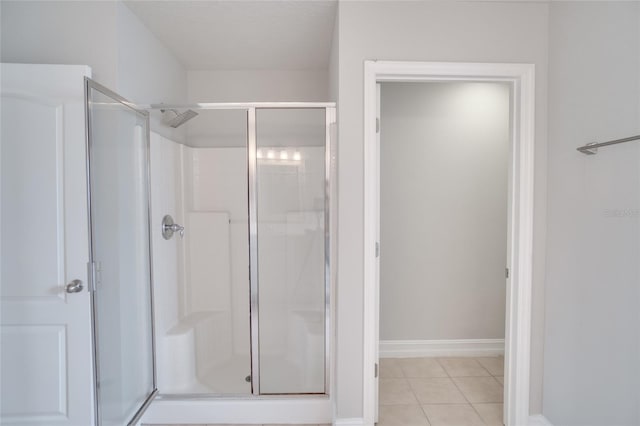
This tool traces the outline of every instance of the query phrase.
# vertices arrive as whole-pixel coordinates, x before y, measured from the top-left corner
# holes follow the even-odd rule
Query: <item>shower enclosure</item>
[[[179,142],[151,133],[151,180],[153,261],[159,394],[166,399],[177,399],[190,396],[328,394],[330,317],[330,219],[331,131],[335,116],[334,104],[322,103],[200,104],[187,106],[199,114],[184,125],[183,142]],[[184,234],[174,233],[170,240],[162,236],[162,220],[167,215],[184,230]],[[154,108],[173,109],[179,114],[185,109],[179,106],[150,106],[154,115]]]
[[[88,163],[91,234],[90,266],[94,336],[96,424],[135,424],[158,398],[169,400],[189,398],[276,395],[327,395],[329,389],[331,264],[330,179],[332,171],[331,136],[336,113],[333,103],[203,104],[188,106],[137,106],[89,79],[86,79]],[[149,118],[173,135],[179,142],[150,131]]]

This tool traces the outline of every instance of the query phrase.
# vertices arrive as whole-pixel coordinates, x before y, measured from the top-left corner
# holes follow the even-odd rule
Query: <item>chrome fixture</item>
[[[197,116],[199,114],[191,109],[189,109],[181,113],[174,109],[161,109],[162,117],[162,122],[167,125],[173,128],[177,128],[189,120]]]
[[[174,222],[172,216],[168,215],[165,215],[162,222],[162,233],[164,240],[168,240],[172,238],[174,233],[178,232],[183,239],[184,235],[184,227],[175,223]]]
[[[83,284],[81,280],[75,279],[66,285],[65,289],[67,293],[78,293],[82,291],[83,289]]]
[[[587,144],[576,149],[580,152],[587,155],[595,155],[597,152],[597,148],[601,147],[623,143],[638,140],[640,140],[640,135],[635,135],[637,136],[633,136],[621,139],[613,140],[605,142],[597,143],[595,142]]]

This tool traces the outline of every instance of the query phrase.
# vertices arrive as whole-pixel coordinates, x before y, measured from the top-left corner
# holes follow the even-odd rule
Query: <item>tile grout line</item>
[[[479,377],[488,377],[493,376],[491,372],[474,357],[468,357],[468,359],[474,360],[478,365],[481,369],[487,373],[487,375],[483,376],[473,375],[451,376],[448,372],[444,366],[443,367],[443,368],[450,378],[458,378]],[[447,358],[450,359],[458,359],[460,358],[452,357]]]
[[[479,412],[474,405],[475,404],[470,404],[475,413],[476,413],[481,420],[484,424],[488,424],[487,423]]]
[[[487,424],[474,405],[460,388],[453,378],[452,377],[452,381],[456,387],[466,400],[483,424]],[[492,373],[486,369],[481,363],[474,358],[473,358],[478,364],[490,374]],[[492,377],[494,376],[489,376]]]
[[[436,363],[445,373],[451,382],[453,382],[453,381],[448,371],[444,367],[441,363],[438,358],[434,358],[434,359]],[[426,404],[420,404],[420,407],[428,421],[429,425],[433,423],[426,411],[424,407],[424,405],[428,405]],[[416,394],[416,398],[417,400],[417,396]],[[420,402],[419,399],[418,402]]]
[[[479,361],[477,361],[490,375],[502,388],[503,397],[503,401],[502,404],[504,404],[504,385],[498,381],[495,375]],[[473,404],[471,404],[474,410],[485,424],[486,424],[485,420],[484,419],[480,414],[479,412]],[[502,371],[502,372],[504,376],[504,371]],[[490,404],[492,403],[488,403],[486,404]],[[500,404],[499,401],[498,404]],[[480,404],[482,403],[477,403]]]
[[[434,358],[434,361],[440,366],[447,376],[451,383],[453,383],[455,387],[467,402],[466,406],[467,405],[471,406],[472,409],[476,412],[483,423],[485,423],[481,416],[477,412],[462,390],[459,387],[455,381],[453,376],[449,372],[440,361],[440,358]],[[418,401],[422,410],[430,425],[432,424],[432,421],[427,413],[424,408],[425,405],[464,405],[466,404],[454,403],[430,404],[421,404],[414,392],[413,387],[411,387],[415,397]]]

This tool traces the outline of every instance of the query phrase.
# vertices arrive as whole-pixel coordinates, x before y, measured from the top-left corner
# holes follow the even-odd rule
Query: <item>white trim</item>
[[[379,346],[379,358],[435,357],[449,356],[458,357],[487,356],[504,355],[505,339],[463,339],[461,340],[402,340],[380,341]]]
[[[333,422],[334,426],[364,426],[365,424],[363,418],[345,418],[343,419],[336,419],[334,423]]]
[[[376,139],[376,83],[386,81],[497,81],[511,84],[513,95],[512,127],[509,196],[509,255],[507,266],[510,270],[510,277],[507,281],[507,291],[505,363],[505,425],[511,426],[528,424],[529,418],[530,343],[533,227],[534,171],[534,64],[451,63],[364,61],[364,239],[363,342],[363,414],[365,424],[372,424],[375,417],[377,383],[373,373],[377,360],[378,340],[376,323],[378,316],[377,300],[379,289],[377,278],[378,265],[374,247],[378,237],[379,191],[379,154]]]
[[[331,401],[328,397],[310,398],[270,398],[256,399],[252,398],[242,399],[200,399],[168,400],[156,399],[150,406],[142,417],[142,424],[237,424],[263,424],[267,423],[286,424],[322,424],[331,423],[332,419]]]
[[[533,415],[529,417],[529,421],[528,425],[531,426],[553,426],[553,425],[544,415],[540,414],[536,415]]]

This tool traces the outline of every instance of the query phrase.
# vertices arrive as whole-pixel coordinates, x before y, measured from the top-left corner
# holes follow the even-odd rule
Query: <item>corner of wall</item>
[[[162,103],[175,104],[185,103],[187,99],[187,72],[185,68],[176,57],[145,25],[122,1],[118,0],[116,4],[117,68],[117,90],[121,95],[135,103],[144,104]],[[150,119],[151,129],[163,136],[175,141],[184,141],[186,133],[184,129],[174,129],[161,124],[160,116],[158,111],[151,111]]]
[[[339,8],[336,8],[336,15],[334,25],[329,61],[329,67],[328,71],[329,75],[329,88],[328,99],[333,102],[338,102],[338,83],[339,61]]]

